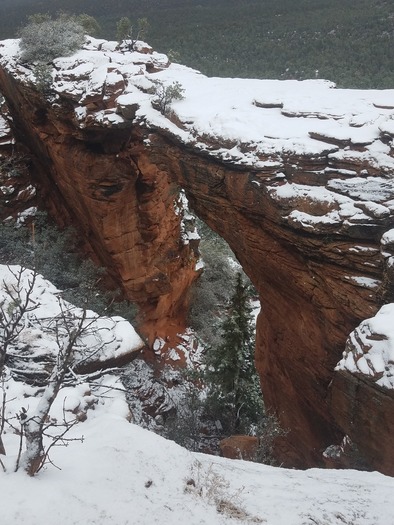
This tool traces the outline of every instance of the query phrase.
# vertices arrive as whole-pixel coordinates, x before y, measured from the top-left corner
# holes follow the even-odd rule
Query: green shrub
[[[171,104],[174,100],[182,100],[184,97],[184,90],[178,80],[169,85],[165,85],[159,81],[154,81],[155,87],[155,97],[152,103],[153,107],[158,110],[165,116],[168,116]]]
[[[136,28],[135,30],[131,21],[128,17],[122,17],[117,23],[117,29],[116,36],[119,43],[125,43],[128,47],[130,51],[134,50],[136,42],[146,35],[148,31],[149,27],[149,23],[147,18],[139,18],[137,21]]]
[[[75,17],[76,22],[80,24],[83,28],[85,33],[91,36],[96,36],[100,33],[101,29],[100,25],[94,17],[84,13],[80,14]]]
[[[51,62],[55,57],[67,56],[73,53],[81,47],[84,41],[84,35],[85,31],[83,25],[77,18],[62,14],[53,20],[49,15],[33,15],[26,26],[20,30],[20,44],[22,51],[22,60],[26,62]]]
[[[207,399],[207,409],[213,418],[220,420],[224,429],[230,433],[249,433],[251,428],[260,420],[264,413],[260,383],[254,364],[255,339],[254,332],[254,321],[250,304],[250,289],[248,284],[244,282],[241,273],[237,273],[232,294],[226,312],[226,316],[220,326],[221,341],[219,345],[207,349],[204,360],[206,366],[205,375],[205,381],[208,388]]]

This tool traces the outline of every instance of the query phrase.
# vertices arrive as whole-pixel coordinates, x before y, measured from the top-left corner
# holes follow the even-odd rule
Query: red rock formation
[[[220,441],[220,448],[222,456],[231,459],[251,460],[255,460],[257,455],[258,445],[258,438],[254,436],[240,435],[234,435]]]
[[[351,453],[345,450],[340,456],[358,462],[365,462],[365,458],[373,458],[373,465],[378,467],[383,473],[390,474],[394,471],[394,449],[392,439],[394,428],[394,413],[393,409],[394,391],[394,304],[390,303],[383,306],[374,317],[365,320],[350,334],[341,360],[336,368],[331,389],[331,404],[341,427],[350,436],[358,436],[355,446],[347,447]],[[383,235],[382,243],[385,249],[384,254],[387,259],[391,259],[393,251],[394,229]]]
[[[334,376],[331,391],[331,404],[335,412],[337,422],[348,436],[354,437],[355,449],[351,451],[351,457],[345,453],[340,459],[339,464],[347,463],[352,468],[364,467],[377,469],[384,474],[393,475],[394,469],[394,449],[393,445],[394,419],[393,405],[394,401],[394,394],[392,390],[388,390],[379,386],[362,376],[356,376],[346,371],[339,371]]]
[[[52,107],[31,85],[22,87],[11,77],[0,71],[2,90],[7,94],[13,116],[15,133],[31,151],[35,164],[34,175],[47,208],[60,224],[71,222],[87,241],[100,264],[107,268],[112,278],[123,287],[126,296],[139,304],[143,312],[143,331],[152,342],[157,335],[165,336],[167,324],[172,324],[180,330],[183,325],[186,311],[187,291],[197,275],[195,271],[196,256],[189,245],[180,243],[181,216],[177,214],[174,205],[176,194],[175,183],[170,174],[144,160],[143,143],[133,144],[130,140],[130,129],[110,130],[94,127],[82,131],[74,126],[72,112],[67,114],[68,107]],[[23,108],[22,114],[17,108]]]
[[[99,87],[92,88],[92,77],[76,75],[84,53],[56,62],[53,104],[36,91],[27,74],[5,52],[0,71],[0,87],[7,99],[17,135],[36,156],[36,173],[52,211],[72,218],[100,260],[123,285],[129,297],[138,301],[145,311],[145,332],[152,340],[156,334],[165,335],[168,323],[181,324],[185,311],[187,290],[194,278],[195,258],[189,245],[180,243],[180,217],[174,212],[174,195],[178,185],[184,188],[194,211],[227,241],[258,290],[263,306],[257,325],[256,361],[267,406],[275,410],[283,426],[290,430],[280,460],[290,466],[314,466],[323,464],[322,452],[330,445],[338,444],[347,432],[353,441],[365,444],[362,449],[369,465],[394,475],[391,462],[386,469],[387,450],[378,457],[361,436],[363,415],[358,426],[349,425],[350,404],[355,401],[356,391],[333,376],[347,337],[360,321],[376,312],[381,301],[391,301],[390,270],[380,252],[380,236],[393,225],[393,107],[387,104],[385,94],[336,91],[329,85],[307,83],[261,83],[255,86],[258,96],[249,98],[248,108],[258,113],[259,123],[277,119],[254,138],[233,137],[232,116],[243,126],[242,113],[238,113],[236,96],[220,122],[229,135],[221,137],[214,128],[215,114],[198,127],[198,98],[195,115],[190,104],[165,116],[151,109],[153,83],[147,71],[158,71],[168,65],[163,55],[130,54],[128,70],[124,67],[125,57],[116,55],[113,44],[100,45],[100,52],[93,42],[88,45],[90,70],[94,72],[95,53],[110,66]],[[210,97],[216,97],[209,80],[190,71],[190,86],[199,82],[201,96],[207,88]],[[124,78],[125,92],[116,99],[122,83],[104,80],[115,71]],[[247,81],[234,81],[234,93],[248,92]],[[391,428],[384,423],[377,431],[389,439]],[[294,91],[306,107],[294,108]],[[71,91],[66,82],[72,77],[74,83]],[[247,117],[245,126],[254,130]],[[331,127],[321,128],[327,120]]]

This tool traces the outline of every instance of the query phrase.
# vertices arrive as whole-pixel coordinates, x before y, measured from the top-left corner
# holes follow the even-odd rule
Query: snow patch
[[[394,389],[394,302],[383,306],[374,317],[364,320],[350,335],[346,344],[346,348],[341,359],[337,365],[336,370],[343,370],[355,374],[365,375],[382,387],[390,389]]]

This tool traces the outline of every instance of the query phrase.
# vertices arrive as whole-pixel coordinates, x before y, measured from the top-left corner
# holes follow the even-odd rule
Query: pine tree
[[[239,272],[236,277],[234,292],[230,300],[226,317],[222,323],[221,328],[222,341],[219,347],[207,349],[205,362],[206,366],[206,381],[208,385],[207,408],[213,415],[217,414],[225,430],[232,432],[248,432],[252,426],[258,422],[263,415],[263,406],[258,376],[255,369],[253,360],[255,343],[252,310],[250,303],[250,295],[249,286],[243,282],[242,276]]]

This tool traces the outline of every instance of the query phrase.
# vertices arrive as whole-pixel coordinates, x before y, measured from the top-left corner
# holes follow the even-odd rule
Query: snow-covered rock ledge
[[[394,302],[383,306],[374,317],[363,321],[350,335],[342,358],[335,370],[341,370],[365,377],[374,382],[379,386],[389,389],[394,390]]]
[[[19,301],[28,305],[22,314],[6,352],[5,364],[11,371],[12,375],[36,384],[44,384],[53,367],[62,346],[67,339],[70,330],[80,328],[81,334],[74,349],[71,367],[76,373],[95,371],[123,364],[129,361],[138,354],[145,344],[128,321],[118,316],[112,317],[101,316],[90,310],[84,311],[62,299],[61,292],[47,280],[30,270],[16,265],[10,266],[0,265],[0,302],[2,315],[9,317],[9,325],[20,315],[15,310]],[[3,321],[0,326],[0,338],[5,338],[6,325]]]
[[[389,303],[381,307],[374,317],[365,320],[349,335],[343,355],[336,368],[337,371],[346,371],[367,378],[383,388],[394,390],[394,303]],[[386,270],[386,275],[382,286],[388,288],[390,296],[394,283],[393,275],[394,261],[394,229],[390,229],[381,237],[381,252]],[[364,282],[364,286],[374,287],[373,283]]]
[[[153,51],[146,43],[138,42],[134,51],[119,47],[118,43],[87,37],[83,49],[71,56],[54,60],[51,75],[53,96],[71,99],[75,105],[75,117],[81,128],[98,124],[108,126],[125,126],[132,120],[165,129],[180,140],[223,160],[270,171],[276,163],[281,163],[283,156],[307,155],[311,157],[329,156],[334,164],[370,164],[384,175],[393,172],[394,162],[391,152],[394,133],[394,90],[350,90],[336,89],[334,83],[324,80],[288,81],[209,78],[192,69],[170,62],[167,56]],[[8,40],[0,43],[0,65],[25,81],[35,81],[34,68],[20,63],[19,40]],[[184,99],[173,101],[169,114],[164,115],[152,106],[158,81],[166,87],[177,81],[183,89]],[[328,175],[328,171],[315,174],[321,179]]]
[[[30,478],[23,472],[0,472],[1,513],[2,523],[9,525],[57,524],[116,525],[179,525],[187,521],[188,525],[304,525],[313,523],[339,525],[346,523],[361,525],[391,525],[394,479],[375,472],[371,473],[353,471],[312,469],[304,471],[285,469],[243,461],[237,461],[190,452],[172,442],[130,423],[128,408],[115,376],[104,376],[92,390],[85,384],[63,388],[51,410],[51,419],[61,421],[66,417],[72,419],[79,409],[85,413],[85,420],[71,429],[67,436],[74,440],[65,447],[57,446],[52,448],[51,459],[57,468],[50,464],[35,478]],[[18,413],[22,406],[33,406],[37,404],[37,389],[9,380],[8,385],[9,402],[6,415]],[[4,440],[10,455],[0,457],[6,466],[14,464],[19,444],[19,436],[7,427]]]

